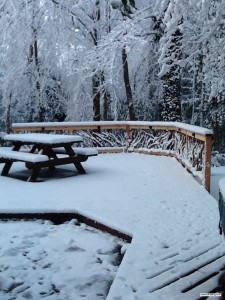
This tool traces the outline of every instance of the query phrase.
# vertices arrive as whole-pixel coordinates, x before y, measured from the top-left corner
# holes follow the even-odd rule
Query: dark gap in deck
[[[214,289],[209,292],[210,293],[217,294],[215,293],[220,293],[221,295],[222,296],[217,299],[224,300],[225,300],[225,274],[224,270],[225,272],[225,267],[221,268],[219,273],[221,273],[221,275],[218,280],[218,286],[214,288]],[[198,299],[196,300],[206,300],[209,298],[207,297],[202,297]]]
[[[209,265],[219,259],[225,256],[225,254],[221,254],[223,255],[219,255],[215,258],[209,261],[208,261],[205,263],[196,268],[192,269],[188,272],[183,275],[182,278],[186,277],[196,272],[206,266]],[[208,252],[207,250],[206,252]]]
[[[219,270],[218,272],[213,272],[213,273],[198,281],[189,287],[183,290],[182,289],[182,293],[185,293],[193,289],[198,286],[207,281],[213,277],[219,274]]]

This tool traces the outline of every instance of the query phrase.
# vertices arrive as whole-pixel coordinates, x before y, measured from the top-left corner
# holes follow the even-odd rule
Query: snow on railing
[[[212,130],[200,127],[177,122],[163,122],[115,121],[111,122],[107,121],[102,121],[98,122],[79,122],[25,123],[13,123],[13,129],[14,133],[19,132],[41,132],[51,131],[58,132],[64,131],[72,134],[76,133],[81,135],[84,140],[84,145],[88,147],[97,147],[99,152],[134,152],[158,155],[174,156],[181,162],[183,166],[195,176],[199,177],[208,191],[210,190],[211,151],[211,145],[213,133]]]

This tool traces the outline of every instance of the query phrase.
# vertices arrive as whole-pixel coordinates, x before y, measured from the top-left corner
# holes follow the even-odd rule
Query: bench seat
[[[0,149],[0,160],[1,162],[9,160],[16,161],[26,162],[35,163],[39,162],[48,161],[49,159],[47,155],[37,154],[22,152],[14,151],[10,149]]]
[[[72,147],[73,151],[79,156],[88,156],[86,157],[92,156],[96,156],[98,155],[98,151],[94,148],[88,148],[76,147]],[[53,151],[58,154],[66,154],[65,149],[62,147],[58,147],[60,148],[54,148]]]

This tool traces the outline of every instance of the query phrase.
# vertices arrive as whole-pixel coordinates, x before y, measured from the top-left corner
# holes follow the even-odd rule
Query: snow
[[[93,156],[98,155],[98,152],[95,148],[91,147],[93,148],[89,147],[91,148],[85,147],[86,148],[78,147],[72,147],[75,153],[81,155]],[[58,147],[60,148],[54,148],[54,150],[56,153],[60,153],[64,154],[65,153],[65,149],[62,147]]]
[[[80,136],[76,135],[68,135],[52,134],[32,133],[26,133],[24,134],[8,134],[3,137],[4,140],[7,141],[11,141],[32,142],[38,143],[49,144],[49,143],[53,144],[57,144],[67,142],[82,142],[83,140],[84,139]]]
[[[98,154],[98,151],[94,148],[85,148],[87,147],[83,148],[73,147],[73,149],[77,155],[78,154],[83,155],[94,156]]]
[[[175,129],[182,129],[204,135],[209,135],[213,134],[213,131],[209,129],[193,125],[191,125],[179,122],[160,122],[152,121],[154,122],[140,121],[135,122],[133,121],[101,121],[97,122],[45,122],[24,123],[16,123],[12,124],[12,128],[21,127],[19,128],[28,127],[30,128],[39,126],[42,127],[53,127],[57,126],[61,127],[66,126],[64,127],[77,126],[99,126],[120,125],[125,126],[127,125],[132,126],[136,126],[140,125],[145,126],[159,126],[172,127]]]
[[[46,221],[28,221],[0,222],[0,239],[5,241],[1,245],[1,250],[0,265],[1,269],[0,282],[0,298],[5,300],[14,299],[71,299],[72,294],[75,300],[83,299],[105,299],[107,294],[108,286],[114,278],[118,268],[117,264],[118,254],[117,248],[124,246],[124,243],[116,238],[111,238],[108,234],[102,233],[87,226],[76,224],[76,220],[72,220],[71,222],[60,225],[54,225]]]
[[[102,154],[88,160],[84,166],[88,174],[74,176],[74,167],[69,165],[56,170],[55,175],[48,176],[45,172],[41,173],[43,177],[38,183],[28,183],[23,181],[27,176],[23,163],[14,164],[9,177],[0,177],[0,186],[1,212],[77,212],[132,236],[132,242],[127,250],[108,294],[107,300],[125,300],[194,299],[198,298],[200,292],[209,292],[211,287],[217,286],[218,274],[204,283],[200,288],[196,287],[185,293],[181,292],[194,283],[203,279],[223,266],[224,262],[225,246],[219,235],[218,228],[219,217],[217,201],[179,164],[175,158],[137,154],[121,154]],[[70,294],[69,300],[73,300],[74,296]],[[62,174],[59,179],[57,176],[58,172]],[[62,281],[66,281],[66,274]],[[18,180],[19,174],[22,179]]]
[[[24,152],[13,151],[5,148],[3,149],[0,148],[0,158],[12,159],[21,160],[27,162],[38,162],[45,161],[49,160],[48,156],[44,155],[28,153]]]

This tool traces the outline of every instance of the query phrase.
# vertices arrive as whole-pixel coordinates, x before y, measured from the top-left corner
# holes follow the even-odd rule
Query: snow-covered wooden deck
[[[87,174],[74,176],[73,166],[66,166],[60,179],[61,171],[56,172],[56,176],[39,183],[27,183],[14,177],[27,178],[24,165],[19,163],[12,168],[12,177],[0,177],[0,186],[1,212],[78,212],[89,217],[132,236],[132,242],[127,251],[106,300],[135,300],[183,299],[192,300],[200,298],[200,294],[212,291],[218,284],[218,279],[221,275],[225,260],[225,244],[220,237],[218,229],[219,218],[216,200],[179,164],[175,158],[151,156],[138,154],[105,154],[92,158],[84,164]]]

